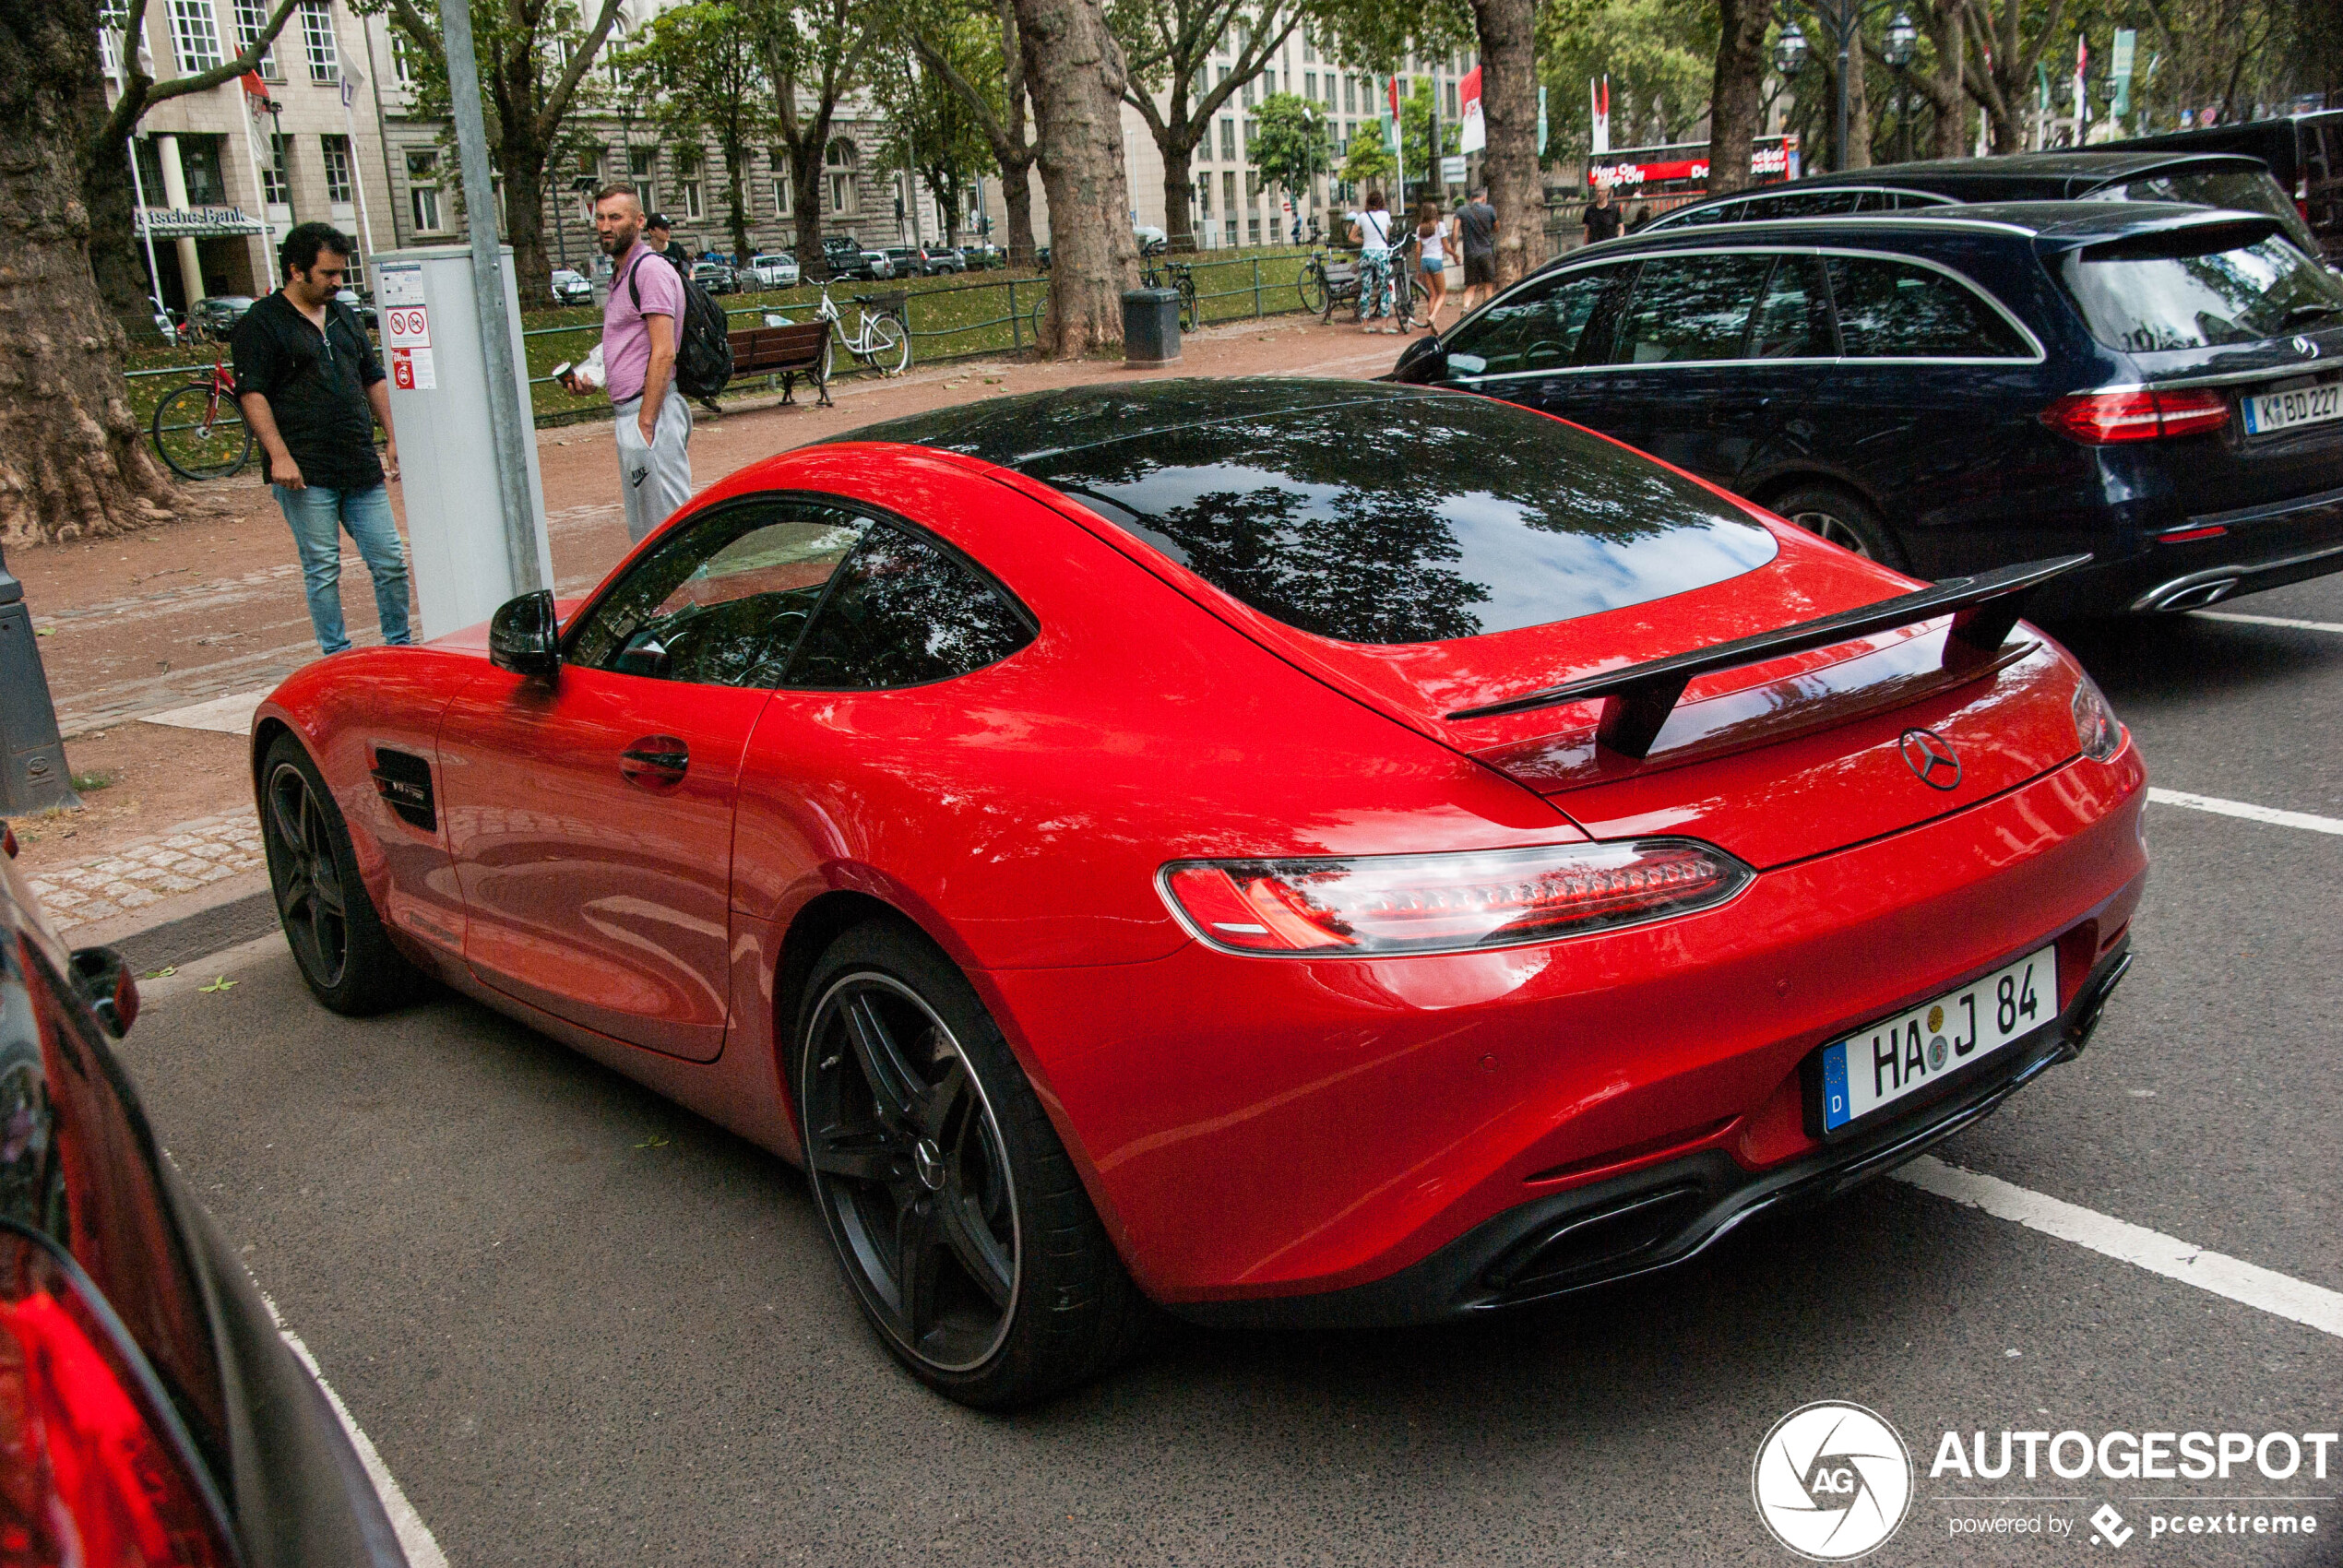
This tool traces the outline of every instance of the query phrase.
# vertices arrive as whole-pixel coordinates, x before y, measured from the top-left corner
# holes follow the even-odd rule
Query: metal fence
[[[901,318],[911,340],[913,367],[1022,352],[1038,345],[1038,329],[1047,311],[1048,275],[1010,276],[976,281],[929,279],[831,286],[833,298],[848,327],[857,317],[856,291],[872,299],[882,292],[902,295]],[[1180,259],[1195,280],[1200,326],[1296,313],[1305,309],[1297,285],[1311,253],[1290,250],[1208,260],[1212,251]],[[570,422],[608,408],[602,399],[575,397],[553,382],[553,366],[584,356],[602,328],[599,317],[527,328],[522,333],[535,422],[541,426]],[[768,312],[803,323],[815,318],[821,290],[815,285],[755,297],[753,303],[727,304],[725,314],[736,329],[758,326]],[[208,363],[129,369],[133,406],[143,423],[175,386],[208,371]],[[778,386],[778,377],[753,375],[734,381],[722,396],[755,394]],[[834,357],[834,378],[870,374],[841,349]]]

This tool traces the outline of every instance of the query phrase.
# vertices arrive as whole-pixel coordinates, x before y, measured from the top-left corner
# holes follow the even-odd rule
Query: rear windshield
[[[2288,333],[2335,325],[2343,315],[2343,281],[2275,233],[2247,244],[2194,250],[2190,234],[2153,236],[2147,246],[2129,242],[2086,250],[2067,258],[2063,274],[2095,339],[2120,350],[2143,352],[2257,342]]]
[[[1458,395],[1411,395],[1247,415],[1041,456],[1020,464],[1250,607],[1308,634],[1351,642],[1391,645],[1465,638],[1588,615],[1708,586],[1769,562],[1777,548],[1772,535],[1701,485],[1588,434],[1509,404]]]
[[[2155,174],[2092,192],[2086,199],[2178,203],[2258,213],[2277,219],[2298,246],[2314,257],[2320,254],[2318,244],[2298,210],[2269,174],[2256,170],[2233,169]]]

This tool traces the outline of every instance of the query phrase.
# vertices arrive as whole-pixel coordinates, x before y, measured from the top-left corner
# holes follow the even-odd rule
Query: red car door
[[[779,669],[835,567],[861,535],[862,520],[817,505],[755,497],[719,505],[677,529],[593,600],[565,636],[565,664],[551,680],[490,669],[456,697],[441,727],[439,749],[449,841],[468,913],[466,959],[484,983],[571,1022],[666,1053],[706,1062],[720,1052],[729,1014],[729,943],[733,817],[743,754]]]

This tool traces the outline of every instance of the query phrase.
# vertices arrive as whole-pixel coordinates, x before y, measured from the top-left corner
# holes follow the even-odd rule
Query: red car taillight
[[[127,1351],[80,1281],[22,1234],[0,1236],[0,1562],[37,1568],[102,1564],[113,1568],[232,1568],[238,1559],[227,1541],[218,1508],[186,1467],[184,1444],[161,1427],[156,1396],[126,1362]]]
[[[2141,390],[2079,392],[2061,398],[2040,414],[2042,422],[2077,441],[2093,445],[2117,444],[2212,432],[2224,428],[2230,418],[2229,403],[2223,395],[2211,391]]]
[[[1302,860],[1176,862],[1164,868],[1160,885],[1168,902],[1199,937],[1216,946],[1245,953],[1326,956],[1373,956],[1504,946],[1570,936],[1688,913],[1729,900],[1754,877],[1748,867],[1714,848],[1684,839],[1654,839],[1465,853]]]

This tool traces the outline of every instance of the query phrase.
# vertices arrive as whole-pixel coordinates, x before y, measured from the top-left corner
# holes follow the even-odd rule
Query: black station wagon
[[[2343,279],[2305,256],[2269,217],[2161,204],[2009,204],[1653,232],[1575,252],[1515,286],[1441,336],[1409,345],[1391,378],[1496,396],[1586,425],[1753,499],[1847,548],[1932,579],[2084,550],[2096,560],[2044,593],[2040,614],[2179,611],[2343,568]]]

